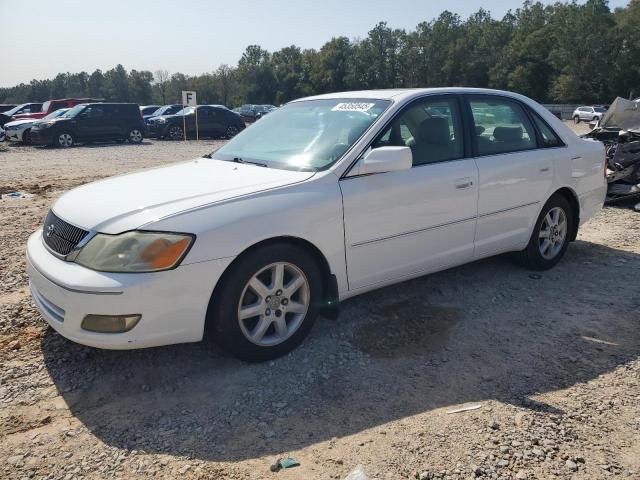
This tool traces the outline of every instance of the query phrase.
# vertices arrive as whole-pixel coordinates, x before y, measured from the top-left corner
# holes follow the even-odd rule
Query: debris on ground
[[[344,480],[369,480],[369,478],[366,474],[362,465],[357,465],[354,470],[350,472]]]
[[[483,406],[480,404],[474,404],[476,405],[471,405],[462,407],[455,409],[449,410],[445,413],[450,414],[461,413],[463,412],[475,410],[479,409]]]
[[[270,467],[271,472],[276,472],[282,469],[286,469],[300,466],[300,463],[295,459],[290,457],[283,459],[277,459]]]
[[[19,191],[13,191],[15,192],[11,192],[0,195],[0,198],[10,199],[27,198],[32,198],[34,195],[30,193]]]

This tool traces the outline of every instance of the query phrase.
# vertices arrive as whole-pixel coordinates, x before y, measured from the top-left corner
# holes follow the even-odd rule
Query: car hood
[[[114,234],[140,227],[165,217],[191,209],[254,193],[303,181],[312,177],[314,172],[290,171],[204,158],[192,161],[107,179],[82,186],[68,192],[58,199],[53,208],[54,212],[65,221],[85,229]]]
[[[5,124],[5,128],[18,126],[28,124],[32,124],[37,120],[35,119],[19,119],[21,120],[17,120],[9,122]]]

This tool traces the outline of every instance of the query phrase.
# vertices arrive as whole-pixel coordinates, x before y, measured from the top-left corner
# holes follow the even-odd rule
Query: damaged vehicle
[[[595,139],[604,143],[606,150],[606,174],[608,185],[606,203],[613,203],[632,199],[640,197],[640,101],[636,100],[632,101],[618,97],[604,115],[597,127],[582,137]]]

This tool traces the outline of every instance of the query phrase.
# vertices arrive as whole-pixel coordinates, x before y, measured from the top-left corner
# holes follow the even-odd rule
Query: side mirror
[[[386,146],[373,149],[366,153],[357,163],[354,169],[351,171],[350,176],[362,175],[407,170],[411,169],[413,163],[412,152],[409,147],[393,146]]]

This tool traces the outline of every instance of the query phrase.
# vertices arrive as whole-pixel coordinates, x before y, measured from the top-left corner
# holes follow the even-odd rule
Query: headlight
[[[157,118],[156,120],[155,118],[155,123],[162,124],[167,123],[167,120],[164,118]]]
[[[187,234],[133,231],[117,235],[97,234],[82,248],[76,258],[75,262],[88,268],[99,271],[121,273],[153,272],[171,269],[177,266],[184,257],[194,240],[194,236]]]
[[[53,121],[48,121],[44,122],[38,122],[37,127],[42,128],[47,128],[51,126],[56,122]]]

